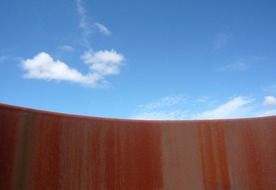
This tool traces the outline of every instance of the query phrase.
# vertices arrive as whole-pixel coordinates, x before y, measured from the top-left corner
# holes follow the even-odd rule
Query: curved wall
[[[220,189],[231,190],[272,190],[276,189],[276,116],[251,119],[218,120],[200,121],[142,121],[98,118],[46,112],[0,104],[0,189],[11,190],[56,190],[120,189],[131,190],[159,189],[176,190],[215,190]]]

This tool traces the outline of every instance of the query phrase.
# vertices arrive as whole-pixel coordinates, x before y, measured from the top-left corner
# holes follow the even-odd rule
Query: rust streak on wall
[[[147,121],[112,119],[99,118],[48,112],[0,104],[0,189],[11,190],[53,190],[57,189],[62,190],[114,189],[137,190],[143,189],[156,190],[162,189],[171,190],[234,190],[238,189],[247,190],[276,190],[276,116],[247,119],[188,121]]]

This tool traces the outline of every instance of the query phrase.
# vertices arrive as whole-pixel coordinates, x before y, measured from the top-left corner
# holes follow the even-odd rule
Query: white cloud
[[[264,99],[264,105],[269,106],[276,105],[276,97],[272,96],[266,96]]]
[[[59,49],[66,52],[73,52],[75,50],[72,46],[68,45],[62,45],[64,46],[60,46]]]
[[[100,32],[105,35],[110,36],[111,35],[111,31],[104,25],[100,23],[95,23],[94,26],[97,27]]]
[[[23,77],[36,79],[55,80],[62,80],[74,82],[79,83],[89,83],[89,81],[88,77],[84,75],[75,69],[72,68],[63,62],[59,60],[55,60],[48,54],[44,52],[42,52],[30,59],[23,60],[22,65],[23,68],[26,72]]]
[[[216,119],[231,118],[242,117],[247,116],[248,113],[250,109],[249,109],[248,105],[253,102],[253,100],[249,98],[245,97],[237,96],[239,97],[235,97],[225,103],[222,104],[213,109],[202,112],[203,113],[196,114],[195,119]]]
[[[85,52],[81,57],[84,62],[84,63],[88,64],[91,70],[92,71],[99,74],[100,75],[104,76],[109,75],[115,75],[120,73],[120,67],[122,64],[124,60],[124,56],[114,50],[109,51],[105,50],[94,52],[90,50],[90,51]]]
[[[47,80],[68,81],[81,84],[86,85],[93,87],[106,87],[107,84],[106,77],[112,75],[118,75],[120,72],[120,67],[122,66],[125,59],[123,55],[119,53],[114,50],[107,50],[93,51],[89,50],[89,51],[84,52],[80,59],[89,66],[88,73],[83,73],[74,68],[59,60],[54,60],[51,55],[45,52],[41,52],[32,58],[23,60],[21,64],[25,72],[23,76],[26,78]],[[92,31],[93,27],[98,29],[102,33],[106,35],[111,35],[111,33],[107,27],[100,23],[91,24],[89,23],[86,11],[83,0],[76,0],[77,7],[77,11],[80,19],[79,26],[83,33],[83,45],[90,49],[89,36]],[[68,45],[64,45],[58,48],[63,51],[71,52],[75,50],[72,46]]]
[[[93,87],[99,87],[106,84],[105,77],[109,75],[119,74],[119,67],[123,60],[123,55],[119,54],[113,50],[111,51],[104,50],[104,51],[93,52],[85,54],[87,57],[84,58],[87,64],[90,64],[90,69],[87,74],[83,74],[77,70],[69,66],[65,63],[59,60],[54,60],[48,53],[42,52],[30,59],[22,60],[22,66],[25,71],[24,77],[32,79],[54,80],[61,81],[68,81],[81,84],[86,85]],[[98,55],[98,62],[91,62],[93,56]],[[97,65],[96,70],[93,66],[93,63]],[[91,54],[91,57],[87,56]]]

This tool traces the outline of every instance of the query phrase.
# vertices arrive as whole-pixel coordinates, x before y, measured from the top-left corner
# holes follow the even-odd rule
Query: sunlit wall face
[[[242,189],[246,190],[263,189],[275,189],[276,167],[274,163],[276,152],[275,147],[276,117],[265,117],[249,119],[214,120],[174,121],[151,121],[111,119],[63,114],[44,111],[40,111],[0,104],[0,189],[60,189],[121,189]]]

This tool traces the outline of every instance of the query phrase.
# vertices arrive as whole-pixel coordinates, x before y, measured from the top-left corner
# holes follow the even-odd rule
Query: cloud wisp
[[[276,84],[271,84],[273,85],[269,85],[262,88],[263,91],[267,93],[271,93],[276,94]]]
[[[86,10],[83,4],[83,1],[81,0],[76,0],[77,6],[77,11],[79,16],[80,22],[79,21],[79,26],[81,29],[83,33],[83,39],[86,46],[88,46],[89,42],[89,38],[91,31],[91,27],[88,21],[86,13]]]
[[[242,61],[238,61],[238,62],[230,64],[225,65],[217,69],[217,71],[236,71],[238,72],[247,70],[249,67],[250,66],[246,63]]]
[[[99,24],[98,22],[93,25],[97,28],[98,28],[99,32],[107,36],[110,36],[112,34],[110,30],[104,25],[100,23]]]
[[[54,60],[51,55],[45,52],[41,52],[32,58],[23,60],[21,64],[25,72],[23,76],[30,79],[52,80],[59,81],[67,81],[84,85],[92,87],[103,87],[107,84],[106,77],[110,75],[117,75],[120,71],[120,67],[123,63],[124,59],[123,55],[118,53],[114,50],[110,51],[106,50],[94,52],[90,51],[85,53],[82,57],[85,63],[89,65],[89,72],[85,74],[81,73],[76,69],[69,66],[65,63],[59,60]]]
[[[219,50],[225,48],[228,44],[231,39],[231,35],[226,33],[219,33],[218,35],[217,33],[214,44],[214,48],[215,50]]]
[[[132,119],[136,119],[153,120],[151,119],[158,120],[174,120],[179,119],[186,118],[188,114],[186,111],[175,109],[171,110],[171,108],[182,103],[186,101],[186,98],[182,95],[175,95],[173,96],[169,96],[161,98],[157,100],[144,105],[140,105],[138,106],[139,110],[139,112],[131,116]]]
[[[276,116],[276,109],[270,109],[268,110],[267,110],[263,112],[258,114],[257,116],[261,117],[266,116],[272,116],[272,115]]]
[[[219,72],[229,72],[227,71],[234,72],[243,72],[248,70],[252,68],[258,64],[263,62],[265,59],[265,57],[261,56],[244,56],[240,57],[236,60],[232,61],[232,63],[229,63],[218,66],[215,70]]]
[[[181,95],[177,95],[173,96],[170,96],[164,97],[148,104],[138,106],[142,109],[145,110],[151,110],[167,107],[169,107],[184,101],[187,100]]]
[[[138,112],[130,117],[133,119],[137,119],[152,120],[152,119],[157,120],[174,120],[186,118],[188,115],[187,111],[176,108],[177,107],[182,104],[186,102],[187,99],[182,95],[175,95],[171,96],[167,96],[156,100],[147,104],[141,105],[138,106]]]
[[[133,116],[131,116],[131,119],[148,120],[179,120],[187,118],[189,115],[190,114],[186,111],[181,110],[167,111],[161,110],[163,111],[147,111],[141,112]]]
[[[237,96],[239,97],[235,97],[224,103],[220,105],[213,109],[211,109],[195,115],[194,119],[222,119],[229,118],[246,117],[250,109],[248,106],[249,104],[253,102],[253,99],[251,99],[247,97]]]
[[[241,96],[236,96],[210,109],[206,109],[200,112],[190,112],[193,110],[189,110],[178,105],[181,101],[177,98],[171,97],[166,97],[151,103],[141,106],[139,106],[140,110],[135,114],[129,117],[133,119],[154,120],[173,120],[194,119],[198,120],[205,119],[220,119],[241,118],[261,116],[276,115],[276,109],[267,109],[264,107],[258,107],[255,100],[252,98]],[[265,97],[265,105],[276,105],[276,97],[267,96],[269,97]],[[204,102],[200,102],[200,107],[204,106]],[[194,101],[198,103],[197,99]]]
[[[5,56],[0,56],[0,63],[1,63],[7,60],[8,58]]]
[[[102,34],[109,36],[111,35],[111,31],[103,24],[98,22],[92,23],[88,20],[87,12],[85,7],[84,4],[83,0],[76,0],[77,7],[77,11],[80,19],[79,26],[82,31],[83,38],[83,42],[86,47],[90,48],[89,38],[93,30],[96,29]]]
[[[68,45],[63,45],[58,48],[59,49],[65,52],[74,52],[75,50],[72,46]]]
[[[274,96],[266,96],[264,99],[264,105],[267,106],[276,106],[276,97]]]

